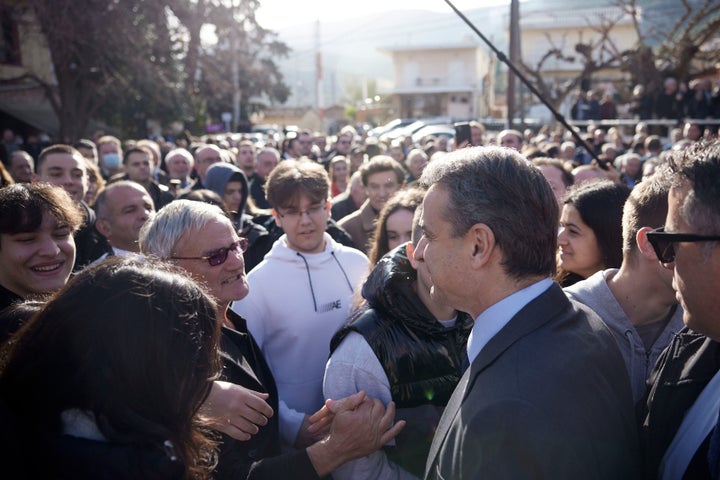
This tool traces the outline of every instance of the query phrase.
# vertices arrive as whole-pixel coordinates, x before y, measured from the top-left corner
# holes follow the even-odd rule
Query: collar
[[[116,247],[112,246],[114,247],[111,247],[115,256],[133,258],[131,259],[140,260],[144,260],[144,256],[138,253],[129,251]]]
[[[469,362],[472,363],[486,344],[523,308],[534,299],[547,290],[553,283],[550,278],[546,278],[514,293],[491,306],[481,313],[476,319],[467,344],[467,351]]]
[[[378,213],[373,209],[368,200],[366,200],[360,209],[360,217],[363,229],[366,231],[370,231],[374,230],[378,215]]]

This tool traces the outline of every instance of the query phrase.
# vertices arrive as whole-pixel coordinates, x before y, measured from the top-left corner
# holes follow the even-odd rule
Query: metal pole
[[[582,139],[578,133],[565,119],[542,95],[527,79],[513,63],[509,61],[506,55],[495,47],[460,10],[459,11],[450,0],[444,0],[450,7],[494,52],[498,59],[506,64],[512,71],[528,88],[553,114],[556,120],[566,128],[580,144],[584,146],[588,152],[596,161],[600,162],[599,158],[591,147]]]

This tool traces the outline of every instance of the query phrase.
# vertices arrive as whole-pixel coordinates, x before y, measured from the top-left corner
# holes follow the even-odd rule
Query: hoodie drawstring
[[[314,311],[316,312],[318,311],[316,298],[314,293],[314,289],[310,272],[309,265],[306,258],[300,253],[296,251],[296,255],[302,259],[305,265],[312,296],[313,297]],[[337,258],[334,252],[330,252],[333,258],[338,266],[344,277],[350,290],[351,294],[354,293],[354,290],[346,272]]]

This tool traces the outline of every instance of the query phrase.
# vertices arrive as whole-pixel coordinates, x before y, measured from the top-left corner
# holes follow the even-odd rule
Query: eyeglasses
[[[241,237],[238,241],[234,242],[228,247],[221,248],[207,256],[191,257],[180,257],[176,256],[170,257],[170,259],[177,260],[207,260],[210,266],[217,266],[222,264],[227,260],[229,252],[238,252],[236,251],[246,252],[249,245],[248,239]]]
[[[720,236],[710,236],[686,233],[677,233],[665,232],[663,227],[648,232],[647,237],[655,252],[659,261],[664,264],[668,264],[674,262],[675,258],[675,254],[674,243],[681,242],[695,242],[720,241]]]
[[[286,219],[289,221],[297,222],[301,219],[303,214],[306,213],[310,218],[314,218],[320,215],[324,211],[326,210],[326,204],[323,204],[310,207],[304,210],[292,210],[282,213],[278,210],[278,214],[281,218]]]

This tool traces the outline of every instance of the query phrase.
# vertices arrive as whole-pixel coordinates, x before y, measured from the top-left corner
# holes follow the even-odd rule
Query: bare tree
[[[571,93],[577,91],[584,79],[589,79],[597,72],[610,67],[619,66],[621,53],[613,38],[613,29],[623,17],[623,13],[613,16],[601,15],[596,18],[585,18],[587,28],[596,33],[590,40],[570,45],[565,36],[559,39],[554,39],[546,34],[549,48],[537,61],[535,65],[530,65],[523,61],[520,64],[520,69],[533,85],[556,110]],[[549,79],[545,73],[547,62],[551,60],[558,60],[562,62],[578,65],[579,73],[575,76],[563,79]]]
[[[720,56],[720,40],[717,35],[720,28],[720,3],[715,0],[683,0],[659,7],[649,0],[616,0],[614,5],[618,7],[618,14],[613,16],[603,15],[593,18],[586,18],[586,26],[597,34],[592,40],[568,46],[566,39],[553,39],[546,35],[549,50],[532,66],[522,61],[520,68],[536,88],[556,110],[568,96],[579,88],[583,80],[592,78],[593,74],[610,67],[618,68],[629,74],[632,84],[642,84],[651,95],[660,88],[664,76],[673,76],[680,80],[686,80],[711,68]],[[613,29],[622,19],[630,19],[639,40],[632,48],[621,50],[614,40]],[[547,78],[547,62],[554,59],[578,65],[578,73],[571,78],[560,80]],[[666,10],[674,5],[672,14]]]
[[[659,90],[664,76],[672,76],[680,80],[685,81],[714,67],[720,54],[720,3],[714,0],[682,0],[673,3],[674,10],[660,15],[652,11],[652,5],[638,0],[619,0],[617,4],[632,18],[639,40],[638,44],[634,49],[622,52],[620,58],[623,70],[629,73],[633,83],[645,85],[648,92],[653,93]],[[655,14],[653,21],[648,21],[648,17]]]

